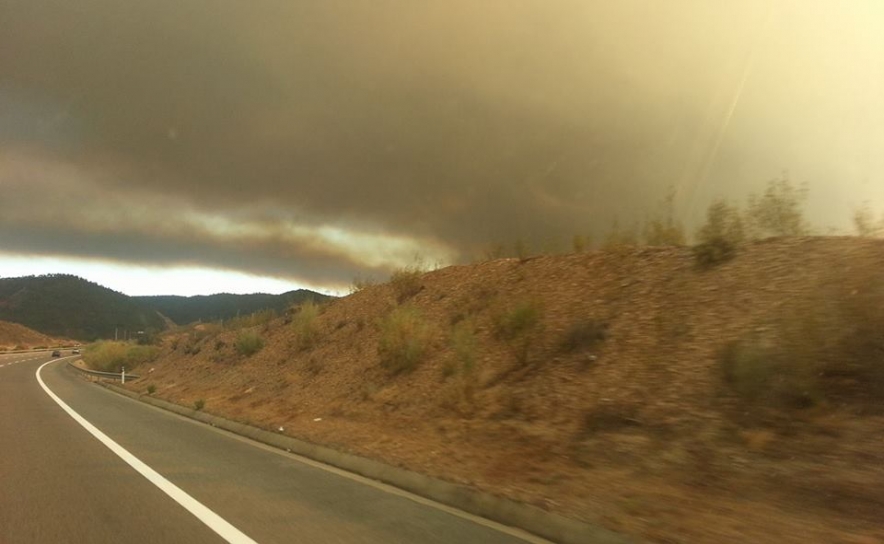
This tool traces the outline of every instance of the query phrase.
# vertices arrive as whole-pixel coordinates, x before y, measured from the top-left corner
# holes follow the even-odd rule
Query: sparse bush
[[[205,404],[205,400],[203,399],[199,399],[194,402],[194,408],[195,410],[200,411],[204,408]]]
[[[795,303],[762,333],[755,332],[728,346],[720,357],[725,380],[738,395],[751,403],[777,407],[802,407],[816,404],[823,400],[835,401],[839,404],[862,404],[875,407],[884,392],[884,280],[874,277],[842,278],[832,287],[821,283],[820,289],[810,298]]]
[[[725,381],[743,400],[753,404],[771,407],[802,407],[814,404],[818,401],[819,395],[814,378],[817,369],[808,361],[802,358],[796,360],[790,349],[779,340],[764,339],[755,333],[726,346],[720,358]]]
[[[349,289],[350,294],[352,294],[361,291],[366,288],[375,285],[376,281],[370,278],[366,277],[355,277],[352,282]]]
[[[392,287],[397,301],[401,304],[417,294],[423,289],[421,278],[424,272],[421,264],[416,264],[409,266],[400,268],[395,270],[391,276],[390,283]]]
[[[592,319],[586,319],[574,323],[570,326],[562,340],[561,345],[562,351],[570,353],[581,349],[586,350],[590,350],[594,348],[604,341],[607,337],[607,331],[608,327],[607,323],[602,322]]]
[[[873,213],[866,204],[863,207],[855,211],[853,218],[854,225],[858,236],[862,237],[871,238],[880,237],[884,236],[884,215],[880,220],[876,221]]]
[[[808,190],[806,185],[794,186],[786,174],[781,177],[770,181],[763,194],[759,195],[751,195],[748,202],[747,215],[748,226],[753,238],[761,238],[773,236],[800,236],[807,235],[809,231],[803,216],[803,207],[807,197]]]
[[[500,313],[495,316],[494,325],[495,334],[499,338],[506,340],[510,340],[518,337],[538,326],[541,318],[541,310],[539,305],[532,301],[522,301],[510,309]]]
[[[214,347],[216,351],[219,351],[223,349],[227,345],[226,342],[218,338],[215,342]]]
[[[293,327],[296,333],[298,345],[301,349],[308,349],[314,345],[318,337],[317,319],[319,315],[319,306],[311,299],[309,299],[301,304],[293,319]]]
[[[237,316],[226,321],[223,326],[230,330],[236,330],[256,327],[268,324],[277,317],[276,311],[272,309],[265,309],[246,316]]]
[[[720,200],[712,203],[707,210],[707,216],[706,223],[698,230],[696,237],[698,244],[692,249],[697,263],[701,268],[707,268],[728,261],[734,257],[740,244],[745,241],[745,234],[742,217],[738,209],[730,205],[726,201]]]
[[[153,384],[149,384],[146,389],[148,395],[153,395],[156,391],[156,386]]]
[[[651,246],[681,246],[686,244],[686,237],[683,226],[675,217],[675,195],[671,191],[659,205],[659,209],[654,216],[645,223],[643,235],[645,244]]]
[[[410,306],[404,306],[395,309],[379,323],[380,335],[378,350],[382,366],[394,374],[413,370],[421,361],[425,355],[430,343],[432,336],[431,328],[416,309]]]
[[[142,364],[155,360],[159,354],[159,348],[153,346],[139,345],[126,342],[103,341],[88,345],[84,351],[83,358],[89,367],[96,370],[108,372],[119,372],[124,365],[127,369],[132,369]]]
[[[606,237],[602,247],[608,250],[620,250],[626,248],[638,246],[639,242],[639,238],[636,225],[625,229],[620,226],[619,220],[615,219],[609,232]]]
[[[264,342],[261,336],[257,332],[250,330],[240,331],[237,337],[235,346],[238,353],[247,357],[252,356],[263,348]]]
[[[474,330],[474,325],[470,319],[463,321],[459,321],[453,328],[451,340],[451,347],[454,355],[462,370],[467,373],[471,372],[475,368],[477,342]]]
[[[532,301],[521,301],[510,309],[494,316],[494,331],[496,336],[506,342],[512,350],[517,363],[524,366],[528,363],[532,346],[537,342],[541,326],[542,311],[540,305]]]

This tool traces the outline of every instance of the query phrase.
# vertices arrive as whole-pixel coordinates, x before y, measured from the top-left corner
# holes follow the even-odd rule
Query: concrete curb
[[[145,395],[136,393],[111,384],[102,383],[103,386],[117,393],[169,411],[296,454],[350,472],[385,483],[448,506],[500,523],[521,529],[549,540],[563,544],[637,544],[638,541],[602,528],[558,515],[530,506],[466,487],[426,476],[421,474],[258,428]]]

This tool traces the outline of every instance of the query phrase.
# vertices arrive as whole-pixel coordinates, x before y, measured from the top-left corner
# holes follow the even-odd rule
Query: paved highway
[[[103,543],[206,543],[243,542],[302,544],[399,543],[518,544],[545,540],[452,510],[389,487],[349,475],[134,401],[87,382],[47,353],[0,355],[0,544]]]

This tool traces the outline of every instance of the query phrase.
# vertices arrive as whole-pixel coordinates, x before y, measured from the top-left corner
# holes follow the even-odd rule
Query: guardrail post
[[[125,372],[125,368],[126,367],[122,366],[121,377],[121,384],[125,384],[126,375]]]

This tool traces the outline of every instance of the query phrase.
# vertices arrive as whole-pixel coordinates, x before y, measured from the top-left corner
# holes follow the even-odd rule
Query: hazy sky
[[[382,277],[419,254],[428,262],[462,261],[494,244],[524,240],[534,247],[565,245],[576,232],[602,237],[616,217],[621,223],[643,219],[670,187],[675,189],[678,215],[693,225],[713,197],[743,198],[783,172],[811,187],[808,209],[816,226],[848,229],[852,210],[864,202],[884,211],[884,2],[877,0],[783,0],[779,1],[655,0],[250,0],[0,0],[0,276],[71,271],[129,293],[249,292],[302,286],[342,290],[356,276]]]

